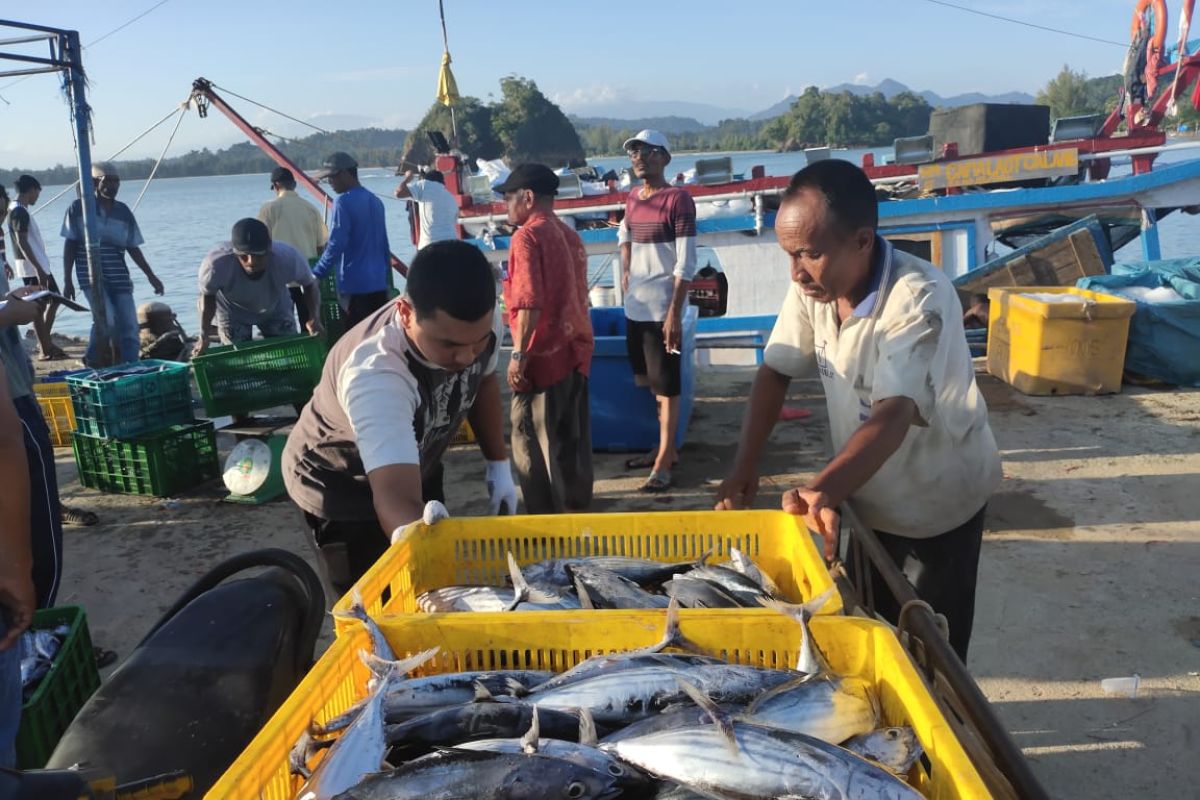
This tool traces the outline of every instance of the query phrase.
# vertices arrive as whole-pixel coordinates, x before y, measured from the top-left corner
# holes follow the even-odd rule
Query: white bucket
[[[590,290],[589,295],[591,306],[596,307],[604,307],[616,305],[616,293],[614,287],[608,287],[596,286]]]

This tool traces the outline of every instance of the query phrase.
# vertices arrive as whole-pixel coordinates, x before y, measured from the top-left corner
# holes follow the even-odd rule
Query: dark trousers
[[[986,509],[986,505],[965,523],[945,533],[930,538],[916,539],[875,530],[878,539],[915,590],[917,596],[946,618],[949,630],[949,642],[965,665],[973,623],[978,566]],[[878,571],[872,569],[871,584],[876,612],[893,624],[897,624],[900,608]]]
[[[326,520],[306,512],[304,515],[311,534],[328,595],[327,601],[330,606],[347,593],[358,580],[379,559],[389,546],[391,531],[384,532],[377,518],[357,521],[336,521]],[[423,499],[426,503],[434,499],[444,503],[443,467],[439,464],[435,472],[422,483]]]
[[[544,514],[583,511],[589,507],[593,496],[593,466],[587,377],[573,371],[568,377],[543,391],[514,393],[511,408],[512,436],[512,454],[523,496],[526,514]]]
[[[306,300],[304,298],[304,292],[303,287],[289,287],[289,292],[295,307],[299,324],[299,330],[303,333],[307,332],[306,327],[310,317]]]
[[[346,310],[346,329],[348,330],[377,310],[387,302],[390,296],[387,290],[363,294],[347,295],[346,298],[348,306]]]
[[[62,572],[63,540],[61,513],[53,448],[50,441],[48,428],[34,396],[28,395],[13,399],[23,430],[30,482],[30,526],[33,566],[33,579],[37,594],[37,608],[51,608],[55,602]]]

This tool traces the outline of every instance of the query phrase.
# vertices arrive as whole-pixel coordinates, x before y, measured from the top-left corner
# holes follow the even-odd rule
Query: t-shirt
[[[111,210],[106,211],[101,202],[97,201],[96,206],[99,237],[102,277],[106,288],[111,291],[132,292],[132,283],[125,257],[126,250],[140,246],[145,242],[132,211],[121,201],[113,201]],[[90,289],[81,200],[75,199],[66,213],[61,233],[63,238],[77,243],[75,258],[76,278],[81,290],[86,294]]]
[[[408,189],[411,197],[418,202],[420,226],[418,249],[422,248],[435,241],[458,239],[456,228],[458,205],[453,195],[440,182],[423,179],[419,179],[408,183]]]
[[[542,389],[552,386],[577,371],[586,376],[589,372],[594,343],[588,308],[587,257],[582,241],[575,231],[550,213],[536,212],[512,236],[507,275],[503,288],[506,309],[510,312],[522,309],[539,309],[541,313],[526,352],[526,374],[535,388]]]
[[[260,208],[258,219],[266,225],[273,241],[283,242],[295,248],[305,260],[310,261],[317,258],[319,250],[325,245],[329,234],[321,214],[315,207],[292,190],[283,190],[276,198],[266,203]]]
[[[339,293],[343,295],[366,294],[387,290],[390,258],[383,205],[379,198],[361,186],[357,186],[338,196],[335,200],[328,243],[312,272],[320,279],[332,269],[336,276]]]
[[[444,452],[470,410],[482,379],[495,371],[501,330],[498,314],[490,343],[470,366],[459,372],[446,371],[424,360],[411,345],[401,323],[396,305],[389,302],[340,338],[327,357],[320,381],[289,437],[281,458],[285,484],[291,498],[302,510],[328,521],[362,521],[376,518],[367,473],[379,467],[396,464],[420,464],[423,479],[431,477]]]
[[[0,358],[5,370],[10,394],[13,399],[33,394],[34,372],[32,362],[22,344],[18,326],[14,325],[0,326]],[[10,284],[4,271],[0,268],[0,298],[6,298],[11,290]]]
[[[676,278],[691,281],[696,271],[696,214],[694,201],[685,189],[678,187],[664,187],[645,199],[641,199],[641,186],[630,191],[626,201],[626,211],[618,232],[618,242],[631,244],[629,289],[624,293],[625,315],[630,320],[646,322],[662,322],[667,316]]]
[[[38,274],[34,264],[27,258],[21,247],[19,234],[23,232],[26,236],[31,255],[46,272],[50,273],[51,267],[39,228],[28,207],[14,200],[9,211],[9,230],[13,245],[13,266],[15,274],[22,278],[36,278]]]
[[[919,416],[898,449],[852,497],[861,519],[874,529],[912,538],[926,538],[945,533],[967,521],[982,508],[1001,480],[1000,455],[988,422],[986,405],[976,383],[963,327],[961,305],[952,282],[932,264],[903,252],[877,236],[870,292],[839,327],[835,304],[818,302],[804,295],[794,282],[789,289],[764,353],[764,365],[793,379],[819,373],[824,388],[834,449],[838,452],[869,415],[875,402],[902,396],[914,401]]]
[[[219,245],[208,253],[202,262],[199,271],[199,290],[202,295],[215,295],[219,317],[235,324],[256,324],[262,320],[278,317],[292,317],[293,307],[288,288],[289,282],[304,286],[312,285],[315,281],[307,262],[294,247],[279,241],[272,241],[269,261],[264,273],[254,278],[248,276],[239,262],[230,242]]]

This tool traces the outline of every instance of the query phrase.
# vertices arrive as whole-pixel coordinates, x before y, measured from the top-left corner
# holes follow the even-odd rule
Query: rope
[[[176,108],[133,139],[107,159],[111,161],[116,158],[177,113],[180,109]],[[40,201],[38,206],[31,212],[35,215],[51,206],[53,202],[74,189],[79,185],[79,180],[77,179],[53,197],[46,201]],[[72,134],[74,137],[74,129],[72,125]]]
[[[136,211],[142,199],[149,187],[166,155],[168,150],[174,139],[186,114],[187,109],[189,105],[185,104],[180,107],[178,113],[179,115],[173,130],[162,150],[159,157],[146,180],[138,196],[133,205],[131,210]]]
[[[283,117],[287,119],[310,128],[324,134],[330,134],[329,131],[305,121],[297,118],[271,107],[236,93],[223,86],[219,86],[214,83],[212,86],[224,93],[238,98]]]

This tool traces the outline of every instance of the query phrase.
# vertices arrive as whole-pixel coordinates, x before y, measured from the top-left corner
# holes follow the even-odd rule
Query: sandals
[[[115,651],[105,649],[99,646],[93,646],[93,655],[97,669],[102,669],[116,662],[118,656]]]
[[[638,490],[647,493],[663,493],[670,489],[672,481],[671,470],[661,470],[659,471],[652,471],[646,481]]]
[[[624,463],[626,469],[644,469],[653,468],[657,460],[657,449],[650,452],[629,458]],[[678,464],[678,457],[672,464],[672,468]]]
[[[48,351],[39,355],[37,360],[41,362],[45,362],[70,359],[72,357],[59,347],[55,346]]]
[[[93,512],[62,505],[60,515],[62,524],[88,527],[95,525],[99,522],[99,517]]]

